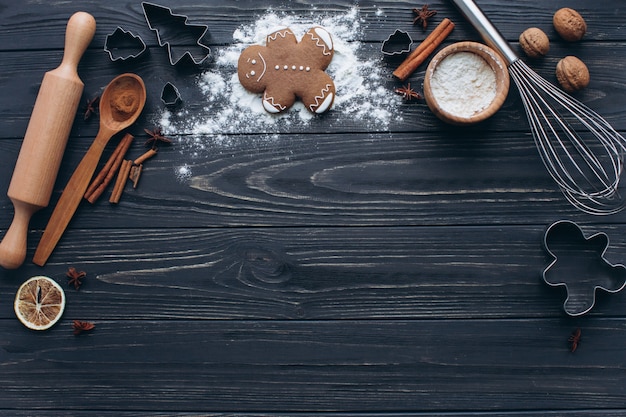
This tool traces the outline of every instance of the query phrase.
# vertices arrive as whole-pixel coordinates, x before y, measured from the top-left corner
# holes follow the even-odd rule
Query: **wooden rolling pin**
[[[94,36],[96,26],[95,19],[89,13],[77,12],[69,19],[66,30],[64,55],[59,67],[46,73],[43,78],[14,170],[7,194],[14,206],[14,218],[0,245],[0,266],[9,269],[18,268],[24,261],[26,253],[28,227],[31,216],[38,210],[48,205],[70,132],[82,94],[84,85],[77,73],[78,63]]]

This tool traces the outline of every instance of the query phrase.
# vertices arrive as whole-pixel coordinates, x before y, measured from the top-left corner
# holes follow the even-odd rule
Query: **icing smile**
[[[259,82],[266,72],[267,66],[266,62],[261,53],[258,53],[258,55],[262,64],[262,67],[257,79],[256,82]],[[250,70],[250,71],[246,73],[246,78],[249,78],[254,77],[257,75],[257,71],[253,70]],[[254,66],[259,62],[255,59],[248,58],[247,63],[248,63]]]

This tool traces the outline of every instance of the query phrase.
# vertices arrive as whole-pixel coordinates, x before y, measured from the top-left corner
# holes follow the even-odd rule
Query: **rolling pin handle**
[[[12,222],[4,237],[0,243],[0,266],[6,269],[16,269],[22,265],[26,257],[28,228],[30,219],[35,212],[39,209],[39,207],[19,201],[14,201],[14,217]]]
[[[75,12],[70,18],[67,24],[65,38],[65,46],[64,53],[61,65],[63,67],[67,65],[75,71],[82,56],[89,45],[95,33],[96,27],[96,22],[94,17],[88,13],[84,12]]]

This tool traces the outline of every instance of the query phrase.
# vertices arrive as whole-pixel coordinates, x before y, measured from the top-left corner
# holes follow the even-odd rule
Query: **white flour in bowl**
[[[437,65],[430,82],[432,93],[438,105],[445,111],[453,115],[468,118],[488,107],[496,97],[496,76],[494,71],[484,59],[475,53],[467,52],[456,52],[446,57]]]

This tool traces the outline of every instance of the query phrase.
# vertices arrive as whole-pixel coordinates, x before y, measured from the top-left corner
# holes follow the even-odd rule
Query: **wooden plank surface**
[[[526,408],[539,409],[560,408],[572,410],[592,408],[612,409],[622,407],[625,383],[623,347],[626,325],[623,319],[586,320],[584,328],[585,343],[573,355],[568,348],[569,329],[562,320],[499,320],[487,320],[277,321],[270,322],[170,320],[128,320],[100,321],[97,330],[85,337],[73,338],[68,325],[44,336],[23,332],[4,319],[1,323],[3,334],[11,338],[11,343],[3,349],[12,356],[11,363],[3,364],[2,383],[13,388],[3,393],[4,402],[20,408],[55,408],[62,404],[73,409],[145,410],[147,404],[161,411],[173,409],[183,411],[236,409],[240,411],[298,412],[347,410],[396,411],[416,410],[431,411],[508,411]],[[69,392],[78,394],[77,400],[63,398]]]
[[[112,208],[105,197],[93,205],[85,203],[71,222],[76,228],[100,228],[105,217],[107,227],[215,227],[316,225],[351,226],[367,225],[380,226],[470,224],[548,224],[561,218],[604,224],[607,218],[589,216],[575,210],[567,203],[545,171],[529,133],[500,134],[473,132],[447,140],[434,133],[417,134],[289,135],[270,140],[249,136],[231,137],[227,146],[206,136],[206,148],[198,158],[191,158],[173,147],[162,147],[158,156],[146,164],[140,187],[124,194],[125,203]],[[38,230],[43,228],[62,189],[90,143],[88,139],[69,143],[63,164],[69,168],[60,172],[50,206],[34,215],[31,225]],[[2,154],[16,158],[20,141],[0,141]],[[137,132],[137,138],[128,155],[138,157],[145,149],[141,132]],[[8,186],[13,165],[7,164],[0,167],[3,185]],[[176,169],[188,165],[190,176],[182,180],[177,177]],[[11,202],[2,194],[0,205],[11,211]],[[9,227],[10,215],[0,219],[0,227]],[[611,217],[611,221],[623,222],[626,212]]]
[[[605,257],[612,263],[626,263],[626,213],[597,218],[578,211],[566,202],[542,167],[517,92],[513,87],[503,109],[485,124],[468,128],[448,127],[434,118],[423,101],[394,104],[395,119],[388,125],[370,124],[332,112],[307,124],[279,125],[244,133],[196,134],[184,124],[169,136],[175,141],[147,163],[137,190],[128,189],[119,205],[83,203],[44,269],[29,262],[56,201],[98,130],[97,117],[85,122],[79,110],[49,207],[35,214],[30,225],[27,261],[18,271],[0,270],[0,416],[193,416],[220,415],[263,416],[514,416],[537,417],[626,416],[626,295],[600,293],[592,312],[576,319],[563,314],[564,290],[546,286],[540,275],[550,260],[541,245],[547,225],[564,217],[581,223],[586,234],[605,231],[611,240]],[[91,12],[98,22],[97,33],[78,70],[85,84],[83,104],[120,72],[135,72],[145,79],[149,97],[144,113],[130,132],[137,136],[129,155],[136,156],[145,150],[143,128],[158,125],[164,109],[159,97],[164,82],[171,81],[181,90],[185,115],[210,115],[197,81],[204,71],[234,72],[211,61],[197,69],[172,67],[145,22],[140,1],[0,2],[0,235],[11,224],[13,208],[6,192],[43,73],[59,65],[66,20],[76,9]],[[549,57],[528,63],[551,82],[559,58],[573,53],[589,64],[592,84],[575,96],[605,116],[619,131],[626,131],[626,32],[623,25],[624,5],[613,0],[555,2],[480,0],[479,4],[516,49],[519,32],[532,25],[544,28],[552,42]],[[380,44],[397,28],[409,31],[417,43],[427,34],[411,24],[414,2],[402,1],[237,2],[163,0],[160,4],[210,27],[207,41],[216,57],[233,44],[233,31],[273,10],[298,16],[345,13],[357,6],[362,30],[346,41],[359,42],[359,58],[376,63],[381,72],[380,86],[391,91],[400,84],[390,76],[400,60],[381,58]],[[13,312],[14,292],[27,277],[45,273],[65,286],[68,306],[60,323],[47,332],[32,332],[20,325]],[[102,49],[106,38],[118,25],[142,36],[149,48],[144,58],[113,63]],[[583,41],[572,45],[559,40],[550,23],[554,10],[567,6],[581,11],[589,28]],[[458,25],[446,43],[479,38],[448,1],[428,2],[439,13],[433,21],[449,16]],[[65,274],[70,265],[88,273],[79,292],[67,285]],[[94,321],[96,330],[75,338],[70,326],[74,319]],[[583,338],[576,352],[570,352],[568,337],[578,327]],[[425,65],[409,79],[421,88]]]
[[[565,292],[547,286],[541,279],[541,273],[551,260],[540,246],[544,230],[540,227],[508,226],[446,227],[249,228],[139,229],[70,230],[44,271],[63,283],[68,265],[73,265],[89,274],[79,293],[68,290],[68,316],[82,312],[96,319],[116,318],[149,319],[153,317],[208,319],[317,319],[485,318],[561,317]],[[590,315],[622,315],[626,308],[624,297],[599,294],[599,304]],[[602,229],[615,238],[605,256],[613,263],[624,262],[624,226]],[[26,264],[21,271],[6,273],[7,279],[0,283],[5,298],[9,299],[24,276],[42,272],[41,268]],[[13,318],[12,304],[0,305],[1,318]]]

